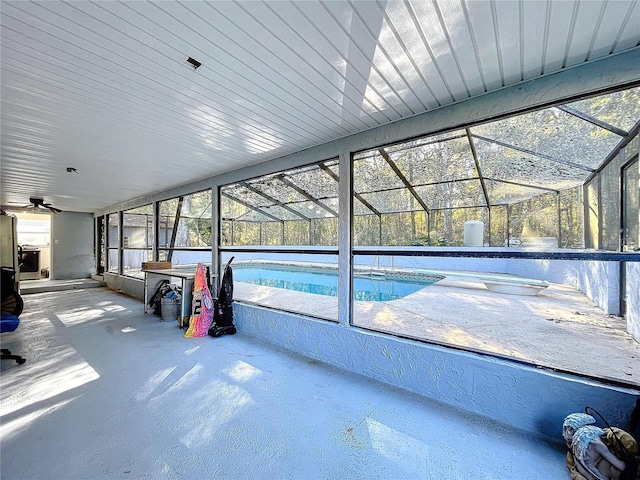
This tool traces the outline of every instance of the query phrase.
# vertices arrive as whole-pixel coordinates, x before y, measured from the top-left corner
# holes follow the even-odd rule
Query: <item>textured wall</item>
[[[581,263],[578,275],[578,288],[583,292],[608,314],[620,315],[620,293],[619,264],[616,262],[608,262],[586,261]]]
[[[104,277],[105,282],[110,289],[121,292],[138,299],[144,301],[144,280],[123,276],[105,272]]]
[[[611,386],[498,359],[393,337],[335,323],[282,313],[236,302],[234,306],[235,320],[239,331],[323,362],[388,383],[450,405],[456,406],[511,426],[541,435],[560,442],[562,421],[568,413],[582,411],[587,404],[603,413],[612,425],[626,425],[640,392]]]
[[[627,313],[626,311],[627,328],[628,332],[640,343],[640,262],[626,264],[627,272],[626,270],[627,283],[626,287],[627,291]]]
[[[607,314],[620,315],[619,263],[615,262],[593,261],[562,261],[540,260],[508,260],[506,264],[505,273],[509,273],[552,282],[574,286],[580,290]]]
[[[63,212],[52,216],[51,249],[51,278],[55,280],[89,278],[93,272],[94,268],[93,235],[93,215],[89,213]]]

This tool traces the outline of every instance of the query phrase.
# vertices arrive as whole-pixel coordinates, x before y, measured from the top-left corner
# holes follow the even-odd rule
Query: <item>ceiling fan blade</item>
[[[63,212],[64,211],[54,206],[50,203],[46,202],[40,197],[30,197],[29,200],[31,203],[27,205],[12,207],[18,210],[29,212],[35,212],[43,210],[48,210],[53,213],[56,214]]]
[[[54,213],[58,213],[62,212],[62,210],[55,207],[50,203],[41,203],[42,207],[44,207],[48,209]]]

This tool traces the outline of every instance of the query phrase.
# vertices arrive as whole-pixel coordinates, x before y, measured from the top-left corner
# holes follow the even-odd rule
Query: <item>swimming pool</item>
[[[337,297],[338,293],[337,271],[333,269],[322,268],[314,269],[307,267],[301,268],[297,266],[287,267],[280,265],[272,267],[246,265],[235,265],[233,271],[233,277],[234,281],[310,293]],[[383,275],[366,273],[354,275],[354,292],[353,296],[355,300],[372,301],[380,302],[394,300],[404,297],[436,282],[445,277],[436,275],[422,275],[418,277]]]

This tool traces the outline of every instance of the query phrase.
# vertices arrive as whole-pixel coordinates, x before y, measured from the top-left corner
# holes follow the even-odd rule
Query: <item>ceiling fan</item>
[[[63,211],[55,207],[49,203],[45,203],[43,198],[37,197],[29,197],[30,205],[24,206],[22,210],[29,210],[34,211],[40,209],[47,209],[56,214]]]

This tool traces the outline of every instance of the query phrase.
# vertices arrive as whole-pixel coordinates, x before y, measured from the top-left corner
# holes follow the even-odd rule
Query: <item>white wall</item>
[[[104,275],[104,281],[110,289],[121,292],[138,299],[144,302],[144,281],[136,278],[105,272]]]
[[[57,280],[68,279],[89,278],[94,271],[93,230],[93,215],[89,213],[63,212],[52,217],[52,236],[51,261],[52,279]]]
[[[626,275],[627,281],[626,285],[627,293],[627,310],[626,315],[628,332],[640,343],[640,263],[626,263]]]

